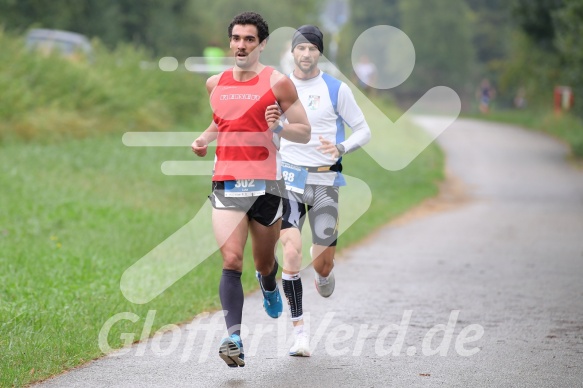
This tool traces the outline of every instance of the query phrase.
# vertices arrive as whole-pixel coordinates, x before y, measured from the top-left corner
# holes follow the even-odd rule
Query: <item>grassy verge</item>
[[[148,310],[157,310],[152,332],[166,324],[187,321],[198,313],[220,307],[217,293],[221,264],[219,256],[213,255],[149,303],[142,305],[131,304],[120,292],[120,277],[128,267],[193,218],[207,199],[210,177],[165,176],[159,170],[164,160],[194,160],[188,146],[176,148],[129,148],[124,146],[118,133],[100,136],[51,142],[4,141],[0,150],[0,244],[0,386],[22,385],[55,374],[101,355],[97,339],[102,325],[116,313],[131,312],[141,317],[137,322],[123,321],[112,327],[108,342],[114,347],[122,346],[121,333],[133,333],[139,338]],[[427,148],[408,168],[398,172],[387,172],[363,151],[346,156],[346,173],[365,181],[372,191],[372,206],[341,236],[340,248],[350,245],[423,199],[436,193],[436,182],[442,178],[442,155],[435,146]],[[256,288],[252,260],[247,259],[243,280],[246,291]]]
[[[551,135],[567,143],[570,147],[573,157],[579,161],[583,161],[583,120],[572,115],[568,114],[557,114],[548,109],[538,109],[530,108],[522,110],[493,111],[487,115],[475,116],[472,117],[488,120],[513,124],[527,128],[542,131]]]

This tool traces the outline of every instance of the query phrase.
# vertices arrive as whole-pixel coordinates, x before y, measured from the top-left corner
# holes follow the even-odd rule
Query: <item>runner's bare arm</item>
[[[192,150],[198,156],[203,157],[207,154],[208,144],[217,139],[218,133],[218,129],[213,120],[207,128],[197,139],[195,139],[191,146]],[[220,75],[214,75],[209,78],[206,83],[207,93],[208,91],[209,97],[219,81]]]
[[[218,133],[218,129],[213,120],[207,129],[196,139],[194,141],[191,145],[192,151],[198,156],[203,157],[207,155],[208,144],[217,139]]]
[[[293,142],[304,143],[309,143],[311,136],[311,128],[305,110],[298,97],[296,88],[293,83],[289,78],[278,72],[274,72],[273,91],[279,105],[285,114],[288,122],[283,125],[283,129],[280,133],[281,137]]]

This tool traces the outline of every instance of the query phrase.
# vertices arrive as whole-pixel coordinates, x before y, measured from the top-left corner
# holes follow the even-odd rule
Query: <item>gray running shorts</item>
[[[287,191],[286,205],[282,223],[282,230],[294,227],[301,230],[307,213],[312,231],[312,240],[314,244],[325,246],[336,246],[338,234],[338,210],[339,188],[336,186],[312,185],[306,185],[303,195],[291,191]]]

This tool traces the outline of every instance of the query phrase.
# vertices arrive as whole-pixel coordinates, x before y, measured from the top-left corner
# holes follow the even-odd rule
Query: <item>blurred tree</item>
[[[43,26],[53,25],[56,28],[64,28],[69,22],[82,3],[69,0],[56,0],[49,2],[41,0],[0,0],[0,23],[9,29],[22,31],[34,23]]]
[[[555,29],[552,17],[553,12],[561,8],[564,4],[564,0],[513,0],[512,5],[512,11],[514,20],[523,31],[541,48],[545,50],[554,51],[555,49],[554,45]]]
[[[283,26],[296,27],[302,24],[318,22],[318,2],[314,0],[298,0],[294,2],[271,2],[267,8],[266,0],[250,0],[244,3],[239,3],[228,0],[54,0],[0,0],[0,24],[7,29],[21,33],[31,27],[52,28],[70,30],[101,39],[107,46],[114,47],[120,42],[130,42],[148,49],[155,55],[169,55],[181,58],[201,55],[204,48],[210,41],[221,40],[228,48],[227,26],[234,15],[242,11],[256,10],[264,16],[270,25],[271,30]]]
[[[573,87],[575,95],[575,105],[574,110],[577,115],[583,118],[583,51],[581,41],[581,37],[583,37],[583,2],[579,0],[564,0],[564,7],[556,11],[554,15],[555,35],[555,45],[561,56],[564,62],[563,73],[563,78],[567,83]]]
[[[509,40],[511,47],[509,57],[501,63],[498,84],[498,91],[505,96],[506,100],[511,101],[519,90],[524,89],[529,106],[547,105],[551,106],[553,89],[560,75],[560,59],[558,55],[552,55],[547,51],[543,49],[521,30],[515,30]]]
[[[353,72],[351,58],[353,46],[357,38],[365,31],[370,28],[381,25],[389,25],[399,28],[400,24],[399,8],[398,6],[399,0],[370,0],[365,3],[352,0],[350,3],[350,17],[348,22],[342,29],[339,35],[337,63],[344,73],[349,75]]]
[[[466,0],[472,11],[472,16],[473,44],[476,54],[477,65],[472,72],[473,83],[478,86],[485,77],[496,87],[496,106],[511,105],[515,96],[513,91],[508,92],[503,88],[499,88],[499,78],[504,69],[504,64],[510,53],[513,33],[516,27],[512,24],[511,13],[511,7],[507,0]]]
[[[399,0],[370,0],[365,3],[361,3],[354,1],[351,4],[352,26],[353,24],[354,31],[360,33],[369,28],[379,25],[390,25],[399,28],[400,24],[399,5]]]
[[[472,28],[474,32],[473,43],[476,53],[476,58],[478,62],[486,65],[499,60],[506,58],[509,50],[509,38],[512,31],[510,7],[506,0],[465,0],[473,11],[472,22]]]
[[[472,45],[473,33],[471,27],[471,13],[469,8],[463,0],[442,0],[438,2],[429,2],[421,0],[401,0],[400,7],[402,30],[409,36],[414,45],[416,53],[416,64],[411,77],[403,85],[403,90],[417,94],[423,93],[433,86],[442,85],[450,87],[462,95],[473,94],[473,87],[470,76],[476,63]]]
[[[579,0],[514,0],[512,4],[512,15],[525,38],[514,44],[514,49],[522,55],[513,55],[507,63],[507,70],[503,76],[504,83],[515,84],[517,79],[529,85],[529,92],[532,102],[550,106],[552,99],[552,93],[555,85],[564,84],[571,86],[575,92],[575,113],[583,118],[583,105],[581,99],[583,95],[583,51],[581,47],[580,39],[583,33],[583,2]]]
[[[191,0],[167,0],[163,2],[158,0],[54,0],[50,2],[41,0],[0,0],[0,23],[10,30],[14,30],[20,33],[31,27],[37,27],[69,30],[81,33],[91,37],[99,37],[108,47],[114,47],[120,42],[131,42],[149,49],[157,54],[177,49],[184,52],[188,41],[193,39],[194,35],[188,32],[188,23],[197,23],[196,13],[189,12]]]

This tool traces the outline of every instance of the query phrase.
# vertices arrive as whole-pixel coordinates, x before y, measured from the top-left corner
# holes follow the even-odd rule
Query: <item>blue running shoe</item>
[[[226,363],[230,367],[244,367],[245,365],[243,349],[241,338],[236,334],[232,334],[231,336],[223,339],[220,345],[219,351],[219,355]]]
[[[276,284],[276,289],[272,291],[266,291],[262,284],[261,278],[261,274],[256,270],[256,277],[259,282],[264,299],[263,304],[264,308],[266,312],[270,317],[275,319],[281,317],[283,310],[283,305],[279,290]]]

